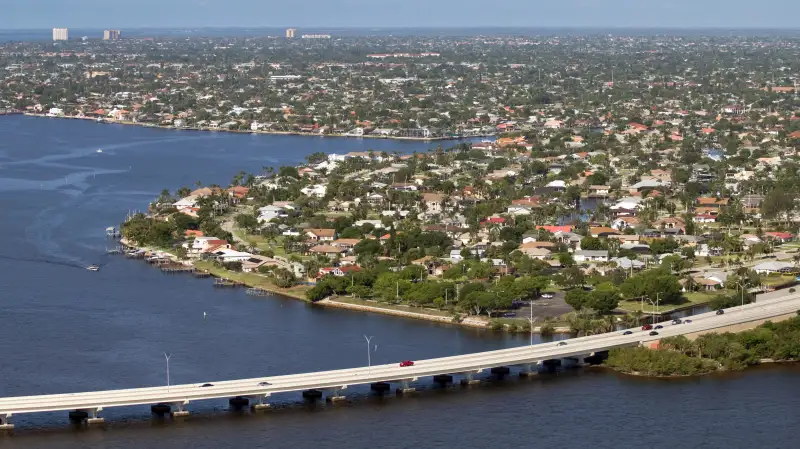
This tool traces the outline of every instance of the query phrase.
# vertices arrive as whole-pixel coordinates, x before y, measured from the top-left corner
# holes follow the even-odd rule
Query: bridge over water
[[[712,312],[691,317],[692,323],[675,325],[665,324],[657,336],[650,336],[649,332],[636,329],[629,335],[623,335],[622,331],[572,339],[565,342],[549,343],[454,356],[415,361],[414,365],[403,367],[395,364],[276,376],[212,382],[128,389],[0,398],[0,430],[14,429],[10,421],[14,415],[44,412],[69,411],[70,419],[98,423],[104,420],[98,415],[105,408],[150,405],[152,413],[188,416],[186,406],[194,401],[228,398],[232,406],[250,405],[253,410],[269,408],[268,399],[273,393],[301,392],[306,399],[319,399],[324,395],[333,400],[342,398],[342,391],[353,385],[370,384],[375,391],[389,391],[392,384],[396,384],[399,392],[414,391],[410,384],[424,378],[433,378],[433,382],[444,383],[452,382],[454,375],[463,376],[462,382],[471,383],[475,374],[487,371],[506,375],[512,366],[522,367],[522,374],[533,374],[539,365],[554,360],[571,360],[581,365],[586,357],[615,348],[646,344],[663,337],[680,335],[695,336],[706,332],[736,330],[755,326],[769,319],[781,319],[794,315],[800,308],[800,295],[794,294],[729,309],[721,316]]]

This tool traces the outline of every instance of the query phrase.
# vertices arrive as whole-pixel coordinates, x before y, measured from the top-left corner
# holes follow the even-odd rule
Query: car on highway
[[[210,383],[205,383],[201,385],[199,386],[201,387],[213,387],[214,385]]]
[[[645,331],[654,329],[653,328],[653,326],[649,324],[645,324],[647,325],[642,326],[641,330]]]
[[[650,332],[649,333],[650,336],[655,336],[660,334],[656,331],[654,330]]]
[[[686,319],[682,322],[685,324],[688,324],[692,323],[692,320],[690,319]]]
[[[414,362],[409,360],[405,360],[405,361],[400,362],[399,366],[402,367],[407,367],[414,366]]]
[[[634,333],[630,330],[626,330],[628,331],[623,332],[623,335],[630,335]]]
[[[682,324],[682,321],[679,319],[676,319],[672,320],[672,322],[673,325]]]
[[[656,329],[663,329],[663,326],[661,325],[657,325],[653,328]]]
[[[505,312],[504,314],[503,312],[503,317],[509,318],[517,316],[515,312]]]
[[[568,343],[564,341],[561,341],[557,343],[557,346],[566,346]]]
[[[719,309],[718,311],[717,309],[716,315],[721,315],[725,313],[723,309]]]
[[[268,382],[264,381],[258,383],[258,386],[271,386],[272,384]]]
[[[555,296],[554,295],[549,293],[545,293],[541,295],[541,298],[546,299],[551,299]]]

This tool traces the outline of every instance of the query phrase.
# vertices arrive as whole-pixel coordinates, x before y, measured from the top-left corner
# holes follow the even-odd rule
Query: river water
[[[366,365],[364,334],[374,336],[373,364],[450,355],[528,344],[528,337],[459,328],[447,325],[315,307],[291,299],[247,297],[242,290],[215,290],[209,280],[165,275],[141,262],[105,255],[104,227],[117,225],[129,210],[141,210],[164,188],[173,189],[196,182],[226,184],[238,170],[259,171],[262,166],[293,164],[312,152],[424,150],[431,144],[372,140],[196,133],[15,116],[0,118],[0,352],[0,396],[5,396],[161,385],[166,383],[165,351],[170,354],[171,383],[189,383]],[[180,423],[152,421],[147,406],[105,410],[105,429],[74,429],[68,424],[65,413],[14,416],[15,435],[0,439],[0,447],[99,447],[132,448],[160,445],[175,447],[338,447],[365,448],[525,446],[600,447],[791,447],[800,414],[800,368],[773,368],[681,381],[642,380],[596,371],[564,373],[531,381],[509,381],[471,389],[434,390],[422,382],[423,393],[411,398],[375,399],[363,387],[347,390],[354,402],[344,406],[304,406],[297,395],[276,396],[277,411],[257,416],[230,414],[225,400],[191,403],[192,418]],[[81,267],[91,263],[104,264],[96,274]]]

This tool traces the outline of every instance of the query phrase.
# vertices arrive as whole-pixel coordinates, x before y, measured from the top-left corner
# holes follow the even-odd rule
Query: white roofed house
[[[638,210],[643,199],[634,197],[627,197],[620,200],[614,205],[610,207],[611,211],[615,213],[618,216],[632,216],[636,214],[637,208]]]
[[[793,264],[785,262],[775,261],[767,261],[754,266],[752,269],[757,272],[755,273],[762,274],[787,273],[791,272],[794,268]]]
[[[608,254],[608,250],[580,250],[574,252],[573,257],[575,261],[579,263],[586,262],[605,262],[609,260]]]
[[[311,185],[313,186],[308,186],[301,189],[301,192],[307,196],[311,196],[321,198],[325,196],[327,191],[327,185]]]
[[[215,250],[211,253],[211,257],[218,261],[222,263],[240,262],[244,262],[254,256],[250,253],[237,251],[229,248],[220,248]]]

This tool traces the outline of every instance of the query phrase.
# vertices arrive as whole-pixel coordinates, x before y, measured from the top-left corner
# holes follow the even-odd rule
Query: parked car
[[[723,309],[719,309],[718,311],[717,309],[716,315],[721,315],[725,313]]]
[[[555,296],[554,295],[549,293],[545,293],[541,295],[541,298],[547,299],[551,299]]]
[[[405,361],[400,362],[399,366],[402,367],[406,367],[413,366],[414,364],[414,362],[409,360],[405,360]]]
[[[644,331],[651,330],[653,329],[653,326],[649,324],[646,324],[640,329]]]
[[[656,329],[663,329],[663,326],[661,325],[657,325],[653,328]]]
[[[622,334],[625,335],[629,335],[633,334],[633,332],[629,330],[626,331]]]
[[[650,337],[651,336],[655,336],[660,334],[656,331],[653,331],[649,332]]]

